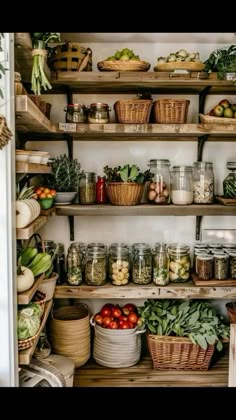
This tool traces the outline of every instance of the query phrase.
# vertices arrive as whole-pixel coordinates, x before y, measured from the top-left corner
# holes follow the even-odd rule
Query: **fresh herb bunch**
[[[227,72],[236,72],[236,45],[232,45],[228,48],[229,47],[224,47],[216,50],[211,53],[208,59],[204,62],[205,66],[205,71],[208,72],[212,71],[213,72],[217,72],[217,75],[219,79],[224,79]]]
[[[127,164],[122,167],[120,166],[112,168],[107,166],[104,167],[103,170],[107,178],[108,183],[109,182],[128,182],[143,183],[149,179],[150,179],[151,175],[152,175],[150,171],[151,170],[147,170],[143,173],[142,173],[137,165],[131,165]]]
[[[30,35],[32,40],[33,46],[36,41],[43,41],[46,46],[48,42],[52,42],[60,40],[60,33],[30,33]]]
[[[72,192],[77,191],[78,186],[80,177],[84,173],[81,170],[81,166],[77,159],[71,159],[65,154],[55,158],[54,158],[51,164],[52,168],[52,172],[49,176],[44,177],[45,183],[49,188],[53,188],[58,192]]]
[[[169,336],[189,337],[194,344],[197,344],[204,349],[206,349],[208,344],[212,345],[217,343],[216,347],[219,351],[223,349],[222,339],[228,340],[230,332],[229,326],[224,323],[222,316],[218,316],[215,309],[209,305],[209,303],[202,301],[190,301],[160,300],[148,300],[144,302],[144,306],[137,309],[141,318],[149,333],[153,334]]]

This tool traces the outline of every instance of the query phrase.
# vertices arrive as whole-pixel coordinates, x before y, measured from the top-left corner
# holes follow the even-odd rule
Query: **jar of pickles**
[[[187,245],[179,243],[175,243],[173,244],[172,244],[168,247],[168,251],[170,259],[169,276],[170,281],[172,282],[183,283],[188,281],[190,277],[190,268],[191,264],[190,259],[190,247]]]
[[[85,282],[89,285],[96,286],[100,286],[106,283],[107,262],[106,259],[106,249],[98,247],[94,247],[92,248],[87,248],[84,267],[84,274]]]
[[[230,172],[226,178],[224,179],[223,184],[224,197],[227,198],[236,198],[236,162],[227,162],[227,164],[226,166],[229,171],[230,169]]]
[[[170,203],[170,174],[169,169],[170,163],[168,159],[151,159],[149,164],[150,168],[150,172],[153,174],[152,179],[149,184],[149,188],[147,198],[148,196],[148,202],[154,204],[166,204]]]
[[[148,246],[137,246],[137,244],[134,250],[134,251],[132,267],[132,279],[133,283],[140,284],[147,284],[151,282],[152,280],[152,255],[151,248]]]
[[[77,286],[81,284],[82,282],[82,255],[79,249],[75,247],[72,247],[68,249],[67,260],[67,282],[72,286]]]
[[[169,282],[169,256],[167,248],[165,244],[161,243],[156,245],[154,250],[153,257],[153,282],[157,285],[167,285]]]
[[[119,286],[128,284],[130,275],[130,256],[129,249],[122,247],[116,247],[118,248],[114,248],[110,249],[109,262],[109,277],[112,282],[112,284]]]

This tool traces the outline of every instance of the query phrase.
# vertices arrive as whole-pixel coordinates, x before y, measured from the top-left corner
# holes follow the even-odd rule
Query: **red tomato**
[[[115,321],[111,321],[109,325],[109,328],[112,329],[118,329],[118,323]]]
[[[54,198],[56,195],[56,190],[55,189],[51,189],[50,192],[50,193]]]
[[[94,320],[96,323],[96,324],[101,325],[102,325],[103,321],[103,317],[99,314],[101,313],[97,313],[96,315],[95,313]]]
[[[105,307],[104,306],[100,312],[101,316],[104,317],[110,317],[110,316],[112,312],[110,308]]]
[[[125,304],[123,309],[126,308],[130,311],[128,312],[137,312],[137,308],[134,304],[130,303],[126,303],[128,304]]]
[[[136,324],[138,319],[138,317],[136,313],[135,312],[131,312],[128,316],[128,321],[132,323],[132,324]]]
[[[41,192],[41,187],[37,187],[35,191],[36,194],[39,195],[40,195],[42,191]]]
[[[46,198],[46,194],[43,192],[41,192],[41,194],[39,196],[40,199],[42,199]]]
[[[102,325],[106,328],[108,328],[110,324],[112,321],[111,317],[107,316],[103,318],[103,324]]]
[[[116,307],[112,309],[112,316],[116,318],[120,318],[122,316],[122,312],[120,308],[118,307]]]
[[[130,325],[128,321],[123,321],[123,324],[118,327],[121,329],[130,329]]]

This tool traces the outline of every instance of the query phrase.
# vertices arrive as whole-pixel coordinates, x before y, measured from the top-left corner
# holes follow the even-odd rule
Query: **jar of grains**
[[[106,283],[106,275],[107,269],[106,271],[107,266],[106,257],[106,249],[97,247],[92,247],[94,248],[88,248],[86,254],[85,260],[84,269],[85,282],[89,285],[100,286]]]
[[[214,201],[214,183],[213,164],[210,162],[194,162],[193,167],[193,202],[197,204],[212,204]]]
[[[236,253],[235,251],[230,253],[229,254],[229,272],[230,278],[235,279],[236,277]]]
[[[166,204],[170,203],[170,174],[169,169],[170,163],[168,159],[151,159],[149,164],[151,173],[153,174],[152,179],[149,184],[148,195],[148,202],[154,204]]]
[[[153,282],[157,285],[167,285],[169,282],[169,256],[167,248],[165,244],[161,243],[157,245],[156,245],[154,250],[153,257]]]
[[[214,254],[214,278],[218,280],[224,280],[228,278],[229,257],[229,255],[225,254],[222,254],[224,255],[218,253],[216,254]]]
[[[180,205],[187,205],[192,204],[193,200],[193,179],[192,175],[193,169],[191,166],[174,166],[171,171],[171,200],[173,204]]]
[[[115,248],[111,248],[110,250],[109,261],[109,277],[112,282],[112,284],[120,286],[120,285],[124,285],[128,284],[130,275],[130,253],[128,248],[121,247],[117,247]]]
[[[140,284],[147,284],[151,282],[152,280],[152,252],[150,247],[148,246],[142,246],[142,245],[139,247],[136,245],[133,256],[132,267],[132,279],[133,283]]]
[[[95,204],[96,202],[96,174],[93,172],[85,172],[81,175],[79,183],[79,198],[80,204]]]
[[[190,274],[190,264],[191,266],[190,257],[190,248],[188,245],[177,243],[176,243],[169,245],[168,250],[168,251],[170,259],[169,274],[169,278],[171,282],[177,282],[181,283],[186,282],[189,280]]]

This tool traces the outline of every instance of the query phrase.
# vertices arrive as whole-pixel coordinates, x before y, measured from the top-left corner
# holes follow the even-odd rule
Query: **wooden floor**
[[[76,369],[74,381],[74,387],[228,387],[228,351],[222,356],[217,355],[218,360],[213,363],[208,371],[158,370],[153,370],[151,358],[147,356],[142,358],[139,364],[129,368],[117,369],[108,368],[98,365],[93,361],[89,361],[85,366]]]

